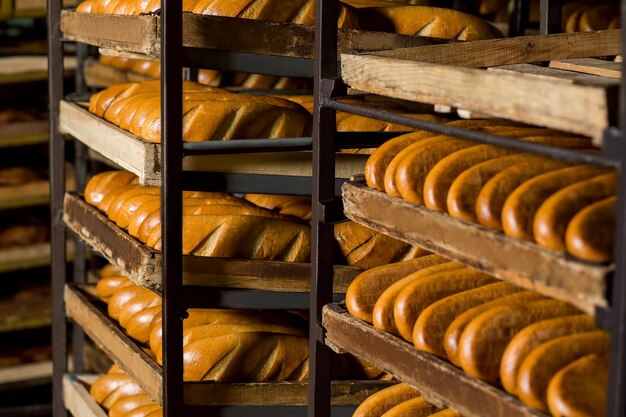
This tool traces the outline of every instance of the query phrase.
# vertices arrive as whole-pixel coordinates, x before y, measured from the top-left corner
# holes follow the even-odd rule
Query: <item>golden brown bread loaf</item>
[[[143,392],[137,383],[132,380],[128,375],[119,372],[119,368],[113,368],[108,374],[104,375],[96,380],[90,389],[90,394],[98,404],[108,410],[117,402],[129,397],[143,394]]]
[[[606,396],[608,384],[608,375],[609,359],[608,355],[593,354],[579,359],[559,371],[549,383],[547,398],[550,411],[553,416],[574,417],[601,417],[606,415]]]
[[[295,103],[277,98],[232,93],[191,82],[183,82],[183,140],[192,141],[293,137],[300,137],[309,134],[311,123],[311,117],[307,111]],[[92,96],[90,100],[89,110],[116,125],[150,142],[160,142],[160,84],[152,80],[139,83],[129,83],[112,86]]]
[[[360,26],[364,29],[397,33],[411,35],[467,41],[483,39],[499,38],[504,36],[497,28],[480,18],[455,10],[421,6],[392,6],[388,7],[377,7],[358,9]]]
[[[104,276],[97,282],[96,286],[96,290],[100,299],[106,303],[108,303],[111,297],[119,290],[132,284],[131,280],[124,276],[118,275],[112,275],[108,276]]]
[[[25,184],[30,182],[37,181],[42,179],[42,175],[36,170],[31,168],[25,167],[11,167],[0,169],[0,187],[7,186],[15,186]]]
[[[595,330],[596,328],[595,323],[592,317],[583,314],[556,318],[543,321],[528,326],[514,336],[503,353],[500,371],[500,379],[502,384],[506,391],[512,394],[517,394],[517,379],[519,367],[530,352],[541,344],[559,337],[579,333]]]
[[[360,404],[351,417],[380,417],[399,404],[405,401],[419,397],[420,393],[413,388],[403,383],[400,383],[384,389],[370,396]]]
[[[0,109],[0,124],[4,124],[24,122],[35,120],[36,118],[32,111],[26,110],[19,110],[7,108],[3,109]]]
[[[617,202],[617,197],[613,196],[597,202],[588,206],[575,215],[567,227],[566,232],[566,242],[567,250],[575,256],[591,262],[601,263],[606,262],[613,258],[614,253],[616,220],[615,219],[615,209]]]
[[[294,217],[310,222],[312,216],[311,211],[311,200],[309,197],[301,196],[278,195],[258,194],[247,194],[243,197],[257,206],[276,211],[282,215]]]
[[[49,241],[49,228],[45,225],[34,222],[31,224],[17,224],[0,228],[0,249],[5,249],[32,245]]]

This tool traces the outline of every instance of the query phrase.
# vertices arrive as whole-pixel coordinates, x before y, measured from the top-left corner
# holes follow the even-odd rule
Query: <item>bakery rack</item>
[[[316,264],[251,263],[233,260],[200,260],[181,256],[181,188],[243,192],[311,194],[314,166],[298,163],[286,173],[275,166],[286,151],[291,156],[306,151],[308,161],[315,145],[310,137],[279,140],[242,140],[220,143],[181,144],[174,139],[180,137],[181,84],[180,75],[182,66],[297,76],[313,76],[315,30],[304,26],[182,14],[180,3],[165,1],[159,14],[140,16],[101,16],[62,11],[58,1],[49,0],[49,19],[51,139],[50,161],[52,173],[53,264],[54,382],[54,411],[59,417],[67,412],[60,394],[67,369],[66,306],[77,323],[82,324],[94,340],[105,334],[104,328],[114,329],[113,324],[98,316],[88,301],[75,302],[79,289],[65,285],[68,280],[65,265],[59,261],[65,255],[66,224],[108,260],[125,268],[135,280],[162,293],[164,309],[164,365],[162,370],[153,368],[150,361],[124,359],[124,354],[133,346],[119,330],[98,343],[119,360],[126,371],[136,375],[137,368],[152,370],[143,376],[156,384],[149,389],[161,402],[166,416],[194,415],[202,409],[182,402],[189,389],[221,389],[221,395],[227,395],[229,387],[218,384],[182,384],[181,318],[186,307],[214,306],[270,308],[303,307],[308,305],[309,277]],[[61,38],[99,46],[102,53],[130,57],[161,58],[162,107],[162,143],[157,146],[145,143],[85,113],[78,101],[62,101]],[[65,176],[62,164],[65,144],[61,132],[70,133],[86,145],[139,175],[145,183],[162,186],[163,252],[159,255],[131,239],[74,195],[64,195],[63,180]],[[341,35],[347,51],[357,44],[372,45],[364,50],[429,44],[435,41],[412,37],[353,31],[346,31]],[[264,400],[263,406],[281,404],[276,395],[284,387],[292,398],[290,405],[305,405],[308,389],[304,384],[262,384],[257,386],[231,387],[234,391],[241,389]],[[352,383],[334,383],[335,395],[344,398],[338,404],[357,404],[366,393],[387,385],[383,383],[366,383],[363,389]],[[356,159],[333,173],[332,195],[338,196],[342,182],[362,168],[363,158],[345,155],[346,160]],[[362,135],[346,134],[339,139],[343,147],[366,147],[382,143],[390,134]],[[339,267],[332,272],[337,279],[335,291],[343,291],[357,270]],[[205,163],[186,165],[191,158],[210,158],[216,163],[216,154],[222,160],[228,158],[230,169],[224,164],[207,172]],[[334,199],[326,208],[325,218],[328,222],[341,218],[341,208]],[[115,156],[114,151],[138,149],[141,157],[133,159],[127,154]],[[243,412],[252,412],[249,404],[240,399],[231,403]],[[283,409],[279,405],[278,410],[294,416],[305,409]],[[292,293],[289,298],[280,295],[283,291]],[[91,332],[94,325],[103,332]],[[293,275],[293,280],[285,280],[286,274]],[[236,292],[222,287],[237,287]],[[247,36],[231,36],[245,32]],[[79,285],[84,277],[75,279]]]
[[[419,129],[576,163],[585,163],[621,169],[617,219],[615,263],[610,265],[590,265],[544,251],[533,244],[517,242],[484,229],[408,203],[365,187],[359,177],[343,185],[343,203],[346,217],[396,238],[418,245],[462,263],[479,268],[497,277],[573,303],[595,316],[599,326],[612,332],[612,345],[607,414],[611,417],[626,417],[626,399],[623,394],[626,377],[626,251],[626,176],[622,168],[626,158],[622,128],[626,125],[626,93],[620,81],[624,66],[595,59],[607,55],[619,55],[626,36],[620,31],[595,32],[590,34],[559,35],[561,24],[561,1],[541,0],[541,36],[431,46],[358,54],[341,54],[341,75],[336,66],[337,55],[335,26],[337,5],[335,0],[319,0],[318,4],[317,39],[318,56],[315,78],[316,109],[314,145],[315,165],[314,204],[321,208],[331,198],[332,167],[335,111],[341,111],[406,125]],[[513,397],[464,374],[444,361],[415,350],[412,346],[349,315],[344,305],[331,303],[331,288],[326,278],[330,270],[327,247],[332,235],[319,212],[313,218],[315,258],[312,299],[312,383],[309,416],[326,417],[330,416],[327,350],[350,352],[370,362],[416,388],[433,403],[455,409],[465,416],[542,416]],[[601,155],[587,155],[555,148],[519,142],[497,136],[426,122],[412,120],[380,111],[340,102],[338,98],[354,92],[366,92],[460,108],[459,114],[478,113],[554,127],[591,136],[604,149]],[[541,105],[578,114],[579,119],[558,118],[552,111],[541,116]],[[543,276],[533,269],[531,262],[549,265],[553,273]],[[581,97],[591,101],[602,114],[578,106]],[[530,62],[554,60],[548,68],[532,67]],[[598,79],[584,73],[596,74],[600,71],[611,78]],[[576,39],[568,48],[556,46],[568,39]],[[523,89],[524,102],[516,101]],[[497,103],[485,105],[487,97]],[[586,47],[598,48],[597,55]],[[515,257],[506,252],[515,249]]]

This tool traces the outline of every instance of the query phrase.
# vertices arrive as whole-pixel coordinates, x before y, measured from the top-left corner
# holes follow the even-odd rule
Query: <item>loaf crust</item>
[[[420,393],[416,390],[406,384],[400,383],[384,389],[372,395],[362,402],[360,406],[357,408],[352,417],[380,417],[394,407],[403,402],[419,397]]]
[[[613,196],[589,205],[573,217],[566,230],[566,245],[568,252],[579,258],[590,262],[603,263],[608,261],[613,258],[615,241],[615,230],[616,224],[614,211],[617,203],[617,197]]]

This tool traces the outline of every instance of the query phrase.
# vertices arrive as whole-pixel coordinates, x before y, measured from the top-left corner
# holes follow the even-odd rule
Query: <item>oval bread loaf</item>
[[[381,416],[384,417],[428,417],[440,410],[441,409],[431,404],[422,397],[418,397],[403,402],[397,405]]]
[[[352,417],[380,417],[385,413],[400,403],[419,397],[420,393],[416,390],[406,384],[400,383],[384,389],[370,396],[362,402],[353,414]]]
[[[566,231],[566,245],[568,252],[577,257],[590,262],[601,263],[609,261],[613,257],[615,241],[615,229],[616,225],[615,216],[615,207],[617,203],[617,197],[614,196],[597,202],[588,206],[575,215],[568,225]]]

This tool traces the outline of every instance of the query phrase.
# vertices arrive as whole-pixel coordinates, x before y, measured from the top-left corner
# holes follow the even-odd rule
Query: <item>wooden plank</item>
[[[47,120],[35,120],[33,121],[5,124],[1,125],[0,134],[0,148],[46,143],[48,141],[49,129],[49,125]]]
[[[421,392],[422,396],[435,405],[452,408],[466,417],[538,417],[546,415],[524,405],[520,401],[494,386],[465,374],[462,370],[434,356],[417,350],[414,346],[391,334],[375,328],[367,323],[351,316],[340,306],[331,304],[324,307],[322,315],[322,323],[326,331],[327,344],[335,350],[349,352],[384,370],[403,382],[412,386]]]
[[[433,104],[441,104],[483,113],[494,116],[590,136],[600,143],[605,128],[609,127],[616,114],[617,93],[619,89],[577,84],[556,83],[549,79],[520,74],[497,72],[382,57],[371,55],[342,55],[342,72],[344,81],[354,88],[376,94]]]
[[[136,284],[161,291],[161,254],[136,240],[109,220],[95,208],[91,206],[75,194],[66,194],[64,208],[64,221],[73,231],[93,249],[99,252],[110,262],[120,267]],[[285,292],[308,292],[310,288],[310,264],[274,261],[258,261],[190,256],[183,256],[183,284],[190,285],[267,290]],[[363,269],[345,266],[335,266],[334,289],[335,293],[345,293],[349,284]]]
[[[413,48],[408,48],[377,52],[375,56],[449,65],[455,65],[478,68],[514,64],[578,58],[609,56],[621,54],[621,30],[607,30],[601,31],[529,36],[454,43]]]
[[[577,84],[610,87],[617,87],[622,83],[618,80],[599,76],[580,73],[549,67],[544,67],[539,65],[527,64],[514,64],[510,65],[491,67],[487,71],[500,72],[505,72],[517,74],[522,74],[529,77],[533,77],[545,79],[557,83]]]
[[[50,263],[50,247],[49,243],[42,243],[32,245],[5,249],[0,251],[0,272],[6,272],[39,267],[49,265]]]
[[[102,310],[97,307],[87,295],[75,287],[67,286],[65,290],[65,299],[67,315],[80,325],[88,336],[110,357],[123,368],[126,373],[136,381],[153,401],[161,403],[162,394],[161,389],[162,380],[161,367],[146,353],[131,340]]]
[[[314,27],[308,26],[277,22],[183,13],[183,45],[188,47],[217,49],[259,54],[265,54],[312,59],[314,55]],[[87,14],[70,11],[62,11],[61,28],[65,38],[122,52],[138,53],[157,59],[160,51],[159,16],[132,16]],[[385,49],[428,45],[444,41],[419,37],[386,33],[368,32],[346,29],[339,29],[339,51],[375,51]]]
[[[146,142],[94,115],[77,104],[61,101],[60,106],[60,131],[71,135],[88,146],[127,170],[131,171],[140,177],[140,182],[147,185],[160,184],[160,145]]]
[[[125,169],[137,174],[142,184],[160,186],[160,163],[161,145],[147,142],[89,112],[77,104],[61,101],[60,128],[63,133],[70,134],[94,150]],[[253,153],[224,155],[186,156],[183,161],[183,169],[198,171],[271,175],[312,176],[312,152],[308,151],[295,152]],[[336,153],[336,178],[348,178],[362,173],[369,155],[358,154]]]
[[[27,288],[10,297],[3,299],[0,303],[0,333],[39,328],[49,326],[51,322],[51,297],[49,287],[36,288]]]
[[[161,404],[161,387],[162,381],[161,368],[92,302],[89,296],[76,287],[67,286],[65,292],[66,308],[69,316],[86,331],[87,335],[99,346],[135,380],[152,400]],[[305,382],[255,383],[232,383],[198,382],[184,384],[184,402],[189,405],[213,405],[217,406],[238,405],[263,406],[272,405],[306,405],[308,398],[308,388]],[[332,387],[333,405],[356,405],[375,392],[390,385],[390,382],[372,381],[334,381]]]
[[[47,57],[43,55],[37,56],[12,56],[0,58],[0,84],[7,84],[24,82],[39,81],[47,80]],[[72,70],[76,68],[76,59],[73,57],[64,57],[64,66],[66,74],[70,74]]]
[[[606,276],[614,269],[614,265],[598,265],[575,260],[560,253],[545,249],[532,242],[512,238],[494,230],[485,228],[477,224],[459,220],[447,214],[409,203],[370,188],[361,183],[345,183],[342,188],[345,213],[349,218],[375,230],[442,255],[490,274],[496,277],[571,303],[589,314],[594,314],[597,306],[606,307]]]
[[[613,78],[621,80],[622,75],[621,68],[621,63],[602,60],[601,59],[585,58],[578,58],[580,59],[560,60],[554,60],[550,62],[550,67],[558,69],[566,70],[605,77]]]
[[[71,374],[66,374],[63,378],[63,397],[66,408],[74,417],[107,417],[107,414],[103,408],[99,406],[91,396],[88,391],[89,386],[86,382],[94,383],[95,377],[84,377]]]
[[[43,361],[39,362],[9,367],[0,369],[0,385],[19,383],[26,381],[48,379],[52,376],[52,361]]]
[[[49,204],[49,196],[50,184],[48,180],[42,180],[15,186],[0,187],[0,210]],[[66,180],[66,190],[74,190],[74,184],[73,169],[68,166],[68,172]]]

